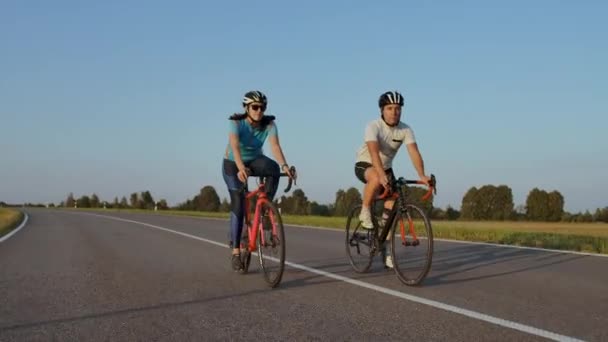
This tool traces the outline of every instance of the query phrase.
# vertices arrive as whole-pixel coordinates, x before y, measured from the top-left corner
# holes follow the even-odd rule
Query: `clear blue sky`
[[[245,91],[258,88],[269,96],[269,114],[276,115],[280,138],[288,161],[300,168],[300,187],[311,200],[329,204],[339,188],[361,187],[353,173],[354,154],[362,143],[365,123],[378,117],[377,98],[383,91],[397,89],[406,95],[403,121],[413,126],[428,172],[436,174],[440,183],[435,205],[460,207],[462,196],[472,186],[508,184],[513,190],[515,205],[524,204],[527,193],[535,186],[549,191],[557,189],[564,194],[566,210],[576,211],[608,206],[608,141],[605,134],[608,124],[608,5],[604,2],[509,1],[500,3],[483,1],[452,2],[360,1],[215,1],[96,1],[1,1],[0,10],[0,200],[11,202],[60,202],[72,191],[76,196],[96,194],[106,200],[145,190],[173,205],[195,195],[205,185],[214,185],[221,197],[228,197],[221,175],[221,161],[227,141],[227,115],[240,110],[240,100]],[[404,148],[395,161],[398,175],[416,176]]]

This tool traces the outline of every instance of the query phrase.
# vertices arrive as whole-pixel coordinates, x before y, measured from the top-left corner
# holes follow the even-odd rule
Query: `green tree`
[[[526,216],[528,220],[537,221],[557,221],[562,220],[564,216],[564,212],[563,208],[564,204],[564,199],[560,192],[556,191],[549,193],[534,187],[529,193],[526,202]]]
[[[598,208],[595,213],[594,218],[595,221],[606,222],[608,223],[608,207],[604,207],[603,209]]]
[[[461,214],[459,218],[469,220],[473,219],[478,219],[477,206],[477,195],[478,191],[476,187],[472,187],[467,191],[463,197],[461,207]]]
[[[309,210],[310,215],[321,216],[329,216],[331,215],[329,206],[320,204],[315,201],[309,203]]]
[[[99,208],[100,206],[100,200],[98,196],[94,193],[90,198],[90,207],[93,208]]]
[[[162,199],[158,201],[157,206],[158,210],[168,210],[169,208],[169,207],[166,200],[164,199]]]
[[[281,213],[286,214],[291,214],[293,211],[294,205],[294,201],[292,197],[290,197],[284,195],[275,201],[275,203],[279,209],[280,207]]]
[[[73,208],[76,203],[75,199],[74,198],[73,193],[70,192],[66,200],[65,205],[66,207]]]
[[[586,210],[584,214],[579,214],[577,218],[576,222],[584,223],[588,223],[593,221],[593,217],[591,213],[587,210]]]
[[[493,185],[485,185],[478,189],[473,187],[463,196],[461,218],[465,219],[480,220],[506,220],[511,219],[514,207],[512,191],[508,186],[504,185],[495,186]]]
[[[196,208],[195,204],[191,199],[187,199],[185,202],[178,204],[177,209],[182,210],[196,210]],[[198,199],[198,195],[194,197]]]
[[[231,210],[231,206],[229,202],[226,198],[223,198],[223,199],[220,205],[220,209],[218,209],[222,212],[230,212]]]
[[[129,207],[129,205],[125,196],[124,195],[121,199],[119,206],[119,208],[124,209]]]
[[[346,216],[348,212],[348,209],[345,202],[345,196],[346,192],[342,189],[339,189],[336,193],[335,197],[334,208],[334,216]]]
[[[362,198],[361,194],[357,188],[351,187],[345,191],[340,188],[336,193],[334,205],[334,209],[333,216],[347,216],[353,207],[362,203]]]
[[[199,195],[196,196],[194,200],[197,210],[211,212],[215,212],[219,211],[220,205],[220,200],[218,195],[216,191],[213,186],[204,186],[200,191]]]
[[[135,192],[130,195],[130,206],[135,209],[139,208],[140,201],[139,198],[139,194]]]
[[[446,209],[446,216],[447,220],[457,220],[460,216],[460,212],[450,206],[449,205]]]
[[[155,202],[153,197],[150,192],[151,191],[143,191],[142,193],[141,191],[140,202],[139,206],[141,209],[145,209],[152,210],[155,206],[156,202]]]
[[[563,209],[564,205],[564,199],[560,192],[556,191],[552,191],[552,192],[548,194],[548,215],[547,220],[555,222],[560,221],[564,211]]]
[[[447,212],[442,209],[437,207],[433,207],[435,208],[432,208],[430,218],[434,220],[446,220],[447,218]]]
[[[344,210],[345,208],[344,214],[345,216],[349,214],[350,210],[354,207],[361,204],[362,202],[362,196],[360,192],[357,188],[353,187],[350,187],[345,193],[344,200]]]
[[[78,207],[81,208],[90,208],[91,206],[90,199],[87,195],[83,195],[82,197],[78,199],[77,204]]]
[[[548,194],[544,191],[537,188],[533,188],[529,193],[526,200],[526,216],[528,220],[537,221],[545,221],[549,216],[548,198]]]
[[[300,215],[308,215],[308,210],[309,204],[308,199],[303,190],[299,189],[293,190],[292,197],[293,202],[292,207],[292,212],[289,214]]]

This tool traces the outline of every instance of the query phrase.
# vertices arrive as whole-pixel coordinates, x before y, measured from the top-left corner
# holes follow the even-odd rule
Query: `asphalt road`
[[[578,339],[592,341],[608,341],[608,258],[483,245],[436,241],[433,269],[421,287],[405,287],[391,271],[385,271],[377,260],[368,274],[354,274],[345,255],[343,231],[286,226],[288,268],[278,289],[271,289],[266,286],[255,258],[249,275],[241,275],[231,271],[227,243],[227,221],[220,220],[154,215],[28,209],[29,219],[24,228],[0,244],[0,341],[108,341],[313,340],[522,341]]]

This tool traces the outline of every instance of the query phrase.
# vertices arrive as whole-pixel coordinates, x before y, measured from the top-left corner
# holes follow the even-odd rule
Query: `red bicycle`
[[[245,183],[245,209],[244,228],[240,244],[241,252],[241,260],[244,266],[241,273],[247,273],[251,260],[251,254],[257,251],[259,258],[260,266],[263,272],[264,278],[268,285],[273,288],[277,286],[281,281],[284,269],[285,257],[285,238],[284,229],[280,212],[271,200],[269,199],[265,189],[265,177],[259,177],[259,184],[256,190],[249,192]],[[287,192],[291,189],[294,180],[290,177],[288,185],[284,191]],[[251,209],[251,200],[256,197],[255,208],[253,213]],[[292,166],[289,171],[295,177],[296,173],[296,169]],[[280,173],[281,178],[289,175],[286,173]],[[251,215],[253,214],[253,221]]]

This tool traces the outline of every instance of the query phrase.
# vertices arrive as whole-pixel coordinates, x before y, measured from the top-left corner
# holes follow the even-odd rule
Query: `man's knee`
[[[367,182],[370,186],[376,187],[380,184],[380,180],[377,172],[373,167],[372,169],[371,167],[366,170],[365,174],[365,178]]]
[[[395,201],[393,200],[386,200],[384,203],[384,208],[387,209],[392,209],[394,205]]]

